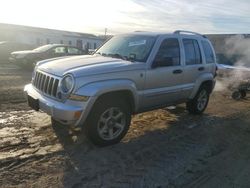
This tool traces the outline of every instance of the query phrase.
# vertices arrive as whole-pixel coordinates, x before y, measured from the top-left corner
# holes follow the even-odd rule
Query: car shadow
[[[184,168],[190,165],[191,160],[188,160],[190,156],[196,155],[197,159],[201,155],[208,139],[208,135],[204,133],[203,126],[210,127],[217,122],[223,121],[223,119],[206,113],[201,116],[191,115],[187,113],[184,106],[179,106],[169,109],[163,109],[168,113],[176,116],[175,120],[168,120],[164,122],[160,129],[151,129],[136,137],[131,136],[136,125],[131,127],[129,132],[122,142],[115,145],[101,148],[93,145],[82,132],[73,132],[65,127],[58,127],[54,130],[64,149],[65,154],[70,162],[71,166],[65,167],[64,178],[64,187],[143,187],[148,186],[148,182],[153,184],[148,187],[156,186],[159,179],[164,185],[164,179],[160,179],[156,176],[161,176],[164,170],[165,175],[171,177],[173,173],[177,172],[179,168]],[[148,122],[151,127],[155,126],[153,122]],[[170,184],[167,179],[165,183]]]

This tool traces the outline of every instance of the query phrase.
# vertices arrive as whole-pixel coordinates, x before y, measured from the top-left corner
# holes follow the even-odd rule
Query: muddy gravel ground
[[[163,109],[140,114],[133,117],[131,126],[128,134],[119,144],[103,148],[96,147],[87,140],[82,133],[73,131],[63,126],[52,128],[49,116],[40,112],[35,112],[28,107],[23,98],[22,89],[24,85],[30,81],[31,73],[20,70],[13,66],[0,66],[0,187],[70,187],[74,188],[81,187],[133,187],[138,188],[143,187],[185,187],[189,188],[202,187],[212,188],[223,187],[245,188],[250,187],[250,97],[236,102],[230,98],[230,93],[217,91],[212,94],[209,105],[203,116],[191,116],[185,110],[184,104],[175,108]]]

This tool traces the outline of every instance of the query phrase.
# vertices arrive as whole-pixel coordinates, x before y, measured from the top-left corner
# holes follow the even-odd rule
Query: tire
[[[131,110],[128,104],[124,101],[117,97],[104,97],[96,102],[87,120],[84,128],[86,136],[88,137],[91,142],[98,146],[106,146],[115,144],[119,142],[126,134],[129,128],[131,119]]]
[[[234,91],[231,96],[233,96],[231,97],[235,100],[240,100],[242,98],[241,93],[241,92],[237,90],[238,91]]]
[[[242,90],[241,92],[240,90],[241,97],[243,100],[246,96],[246,91]]]
[[[209,100],[209,94],[210,96],[209,89],[204,85],[202,86],[201,86],[196,95],[194,98],[186,103],[186,108],[190,114],[195,114],[199,115],[203,113],[205,110],[208,104]]]

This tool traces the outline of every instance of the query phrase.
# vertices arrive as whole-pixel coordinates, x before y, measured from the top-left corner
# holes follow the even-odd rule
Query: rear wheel
[[[194,114],[202,114],[206,108],[209,101],[209,91],[207,87],[205,86],[201,86],[195,97],[191,100],[186,103],[186,107],[189,113]]]
[[[126,134],[129,128],[131,119],[131,111],[129,107],[126,102],[121,100],[118,98],[104,98],[97,101],[92,110],[86,122],[85,132],[88,138],[96,145],[101,146],[105,146],[115,144],[119,142]]]

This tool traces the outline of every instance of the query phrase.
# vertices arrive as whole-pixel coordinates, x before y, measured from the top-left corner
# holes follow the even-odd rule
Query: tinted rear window
[[[199,46],[197,41],[193,39],[183,39],[184,48],[185,52],[186,65],[202,64],[200,63],[202,63],[201,59],[201,55]]]

